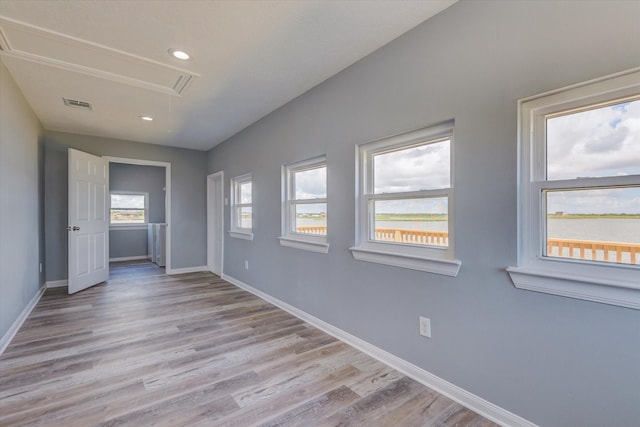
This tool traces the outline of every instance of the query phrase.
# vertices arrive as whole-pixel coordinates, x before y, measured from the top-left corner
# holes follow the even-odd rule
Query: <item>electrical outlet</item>
[[[39,265],[39,272],[42,273],[43,269],[43,265],[41,262]]]
[[[425,336],[423,337],[431,338],[431,323],[429,318],[427,318],[420,316],[419,319],[419,331],[420,335]]]
[[[249,264],[248,260],[245,260],[244,262],[244,266],[245,270],[249,270]]]

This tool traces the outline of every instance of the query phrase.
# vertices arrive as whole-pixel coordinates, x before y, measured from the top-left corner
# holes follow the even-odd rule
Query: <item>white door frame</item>
[[[171,237],[172,233],[171,222],[171,163],[167,162],[156,161],[136,159],[106,156],[102,156],[111,163],[121,163],[145,166],[157,166],[165,168],[165,221],[167,225],[166,242],[166,259],[165,270],[168,275],[172,272],[171,263]]]
[[[207,176],[207,269],[211,272],[220,276],[223,274],[224,248],[224,207],[225,203],[224,190],[224,172],[220,171]]]

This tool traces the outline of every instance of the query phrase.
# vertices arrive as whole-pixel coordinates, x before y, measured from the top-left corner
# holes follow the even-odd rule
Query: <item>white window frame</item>
[[[518,231],[518,266],[506,268],[514,284],[518,288],[609,304],[640,309],[640,270],[638,266],[548,257],[544,256],[544,229],[546,208],[542,194],[544,190],[640,185],[640,175],[599,178],[585,178],[570,180],[547,181],[545,171],[545,117],[549,115],[625,99],[640,94],[640,67],[621,73],[520,100],[518,106],[519,134]]]
[[[111,190],[109,197],[109,229],[133,229],[135,228],[146,229],[149,222],[149,192],[133,191],[123,191]],[[139,195],[144,196],[144,215],[145,221],[141,223],[112,223],[111,220],[111,195]]]
[[[292,229],[295,223],[295,209],[296,205],[307,204],[326,203],[328,211],[327,197],[321,198],[296,200],[295,195],[295,173],[316,169],[327,166],[326,156],[317,157],[289,165],[282,166],[282,233],[279,239],[281,245],[284,246],[321,253],[328,253],[329,247],[326,236],[297,233]]]
[[[253,208],[253,183],[252,186],[252,194],[251,203],[239,203],[240,197],[240,185],[252,182],[252,175],[251,173],[235,177],[230,180],[231,184],[230,222],[231,228],[228,233],[231,237],[249,240],[253,240],[254,211]],[[241,227],[238,221],[238,216],[237,212],[242,208],[248,207],[252,208],[252,228]]]
[[[356,245],[350,249],[355,259],[359,260],[457,277],[462,261],[455,259],[454,243],[455,239],[453,222],[454,212],[454,126],[453,120],[441,124],[363,144],[356,147],[357,200],[356,207]],[[403,199],[410,197],[448,197],[448,237],[449,243],[447,248],[429,247],[371,240],[370,229],[373,225],[373,213],[370,207],[374,200],[384,200]],[[373,156],[379,153],[407,148],[425,143],[434,143],[446,139],[450,139],[450,187],[436,190],[424,190],[404,193],[374,194],[373,181]]]

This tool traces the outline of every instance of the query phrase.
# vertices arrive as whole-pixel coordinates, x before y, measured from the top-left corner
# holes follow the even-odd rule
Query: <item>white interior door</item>
[[[218,172],[207,177],[207,263],[209,271],[213,273],[221,276],[223,272],[223,257],[224,219],[223,215],[224,209],[224,201],[223,172]]]
[[[109,243],[108,238],[109,226],[108,205],[108,189],[109,175],[108,160],[73,149],[69,149],[68,188],[68,292],[71,294],[107,280],[109,275],[108,261]]]

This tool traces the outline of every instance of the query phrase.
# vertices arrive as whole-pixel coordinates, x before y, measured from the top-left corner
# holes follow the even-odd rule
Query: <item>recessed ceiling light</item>
[[[175,49],[169,49],[169,53],[176,58],[182,60],[188,60],[190,57],[191,56],[187,53],[183,51]]]
[[[154,119],[150,116],[139,116],[139,118],[145,121],[151,121]]]

